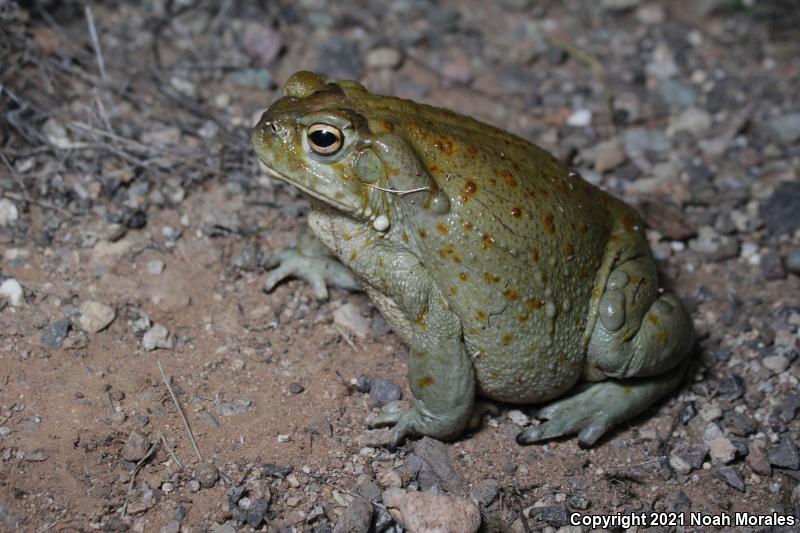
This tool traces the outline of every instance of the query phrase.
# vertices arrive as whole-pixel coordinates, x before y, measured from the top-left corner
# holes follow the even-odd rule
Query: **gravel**
[[[772,194],[761,206],[759,213],[766,226],[774,235],[793,234],[800,226],[800,182],[783,182],[777,186]]]
[[[491,504],[498,495],[500,486],[498,481],[495,479],[489,478],[478,481],[472,488],[470,492],[470,498],[480,505],[487,506]]]
[[[142,346],[147,351],[151,351],[159,348],[166,349],[172,349],[175,344],[174,338],[166,328],[159,324],[155,324],[145,333],[142,339]]]
[[[767,451],[767,457],[770,464],[780,468],[786,468],[792,470],[798,470],[800,467],[800,455],[797,447],[793,440],[787,435],[783,435],[778,444]]]
[[[745,488],[745,483],[740,473],[735,467],[727,466],[716,466],[713,471],[714,476],[723,481],[728,485],[740,491],[744,492]]]
[[[82,303],[80,307],[81,315],[78,320],[79,324],[84,331],[94,334],[100,332],[111,324],[116,317],[116,312],[114,308],[96,301],[89,300]]]
[[[692,443],[684,441],[678,441],[669,454],[669,462],[671,467],[679,474],[688,474],[693,470],[701,467],[705,458],[709,452],[709,446],[704,443]]]
[[[131,431],[122,450],[122,456],[126,461],[137,462],[146,456],[146,454],[150,447],[150,442],[140,433],[136,431]]]
[[[339,519],[334,529],[334,533],[367,533],[372,523],[373,513],[373,508],[371,503],[364,498],[356,497],[346,509]]]
[[[380,377],[372,377],[370,380],[369,399],[370,405],[376,407],[381,407],[393,401],[402,399],[402,389],[398,384]]]
[[[19,213],[18,209],[14,203],[6,198],[0,198],[0,227],[8,227],[13,225],[19,220]]]
[[[202,488],[209,488],[213,486],[219,478],[219,473],[214,463],[204,462],[198,464],[195,468],[193,475],[194,479],[199,483]]]
[[[351,303],[347,303],[336,309],[333,313],[333,317],[334,323],[346,331],[351,333],[360,339],[365,339],[369,336],[371,328],[369,319],[361,314],[359,307]]]
[[[475,533],[481,525],[481,518],[478,506],[471,501],[460,497],[431,494],[422,492],[410,492],[401,500],[400,511],[404,523],[410,532],[470,533]]]
[[[40,338],[43,345],[48,348],[57,349],[61,347],[64,340],[67,336],[72,325],[69,319],[61,319],[52,322],[45,328]]]
[[[800,139],[800,112],[794,112],[775,117],[768,122],[768,126],[770,131],[778,142],[788,145],[795,143]]]
[[[461,479],[453,464],[448,446],[442,442],[428,437],[424,437],[415,443],[413,448],[414,454],[422,460],[422,464],[417,476],[421,489],[426,490],[437,485],[451,492],[456,491],[460,485]]]

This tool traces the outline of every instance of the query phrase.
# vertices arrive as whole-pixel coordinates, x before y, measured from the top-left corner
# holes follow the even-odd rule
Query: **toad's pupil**
[[[323,130],[319,130],[312,132],[309,136],[312,142],[319,147],[325,148],[329,147],[333,145],[337,142],[337,136],[333,133],[329,131]]]

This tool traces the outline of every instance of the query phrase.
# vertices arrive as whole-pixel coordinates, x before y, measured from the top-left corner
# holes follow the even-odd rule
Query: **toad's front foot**
[[[366,423],[371,428],[393,426],[384,444],[390,447],[395,447],[402,443],[406,437],[427,436],[440,440],[451,440],[461,434],[465,428],[465,420],[449,417],[437,418],[419,411],[417,407],[396,412],[368,416]]]
[[[312,255],[303,253],[298,249],[291,248],[280,251],[275,257],[273,263],[278,266],[268,274],[264,284],[264,290],[269,293],[278,283],[287,278],[294,277],[302,279],[310,284],[315,298],[322,300],[328,299],[328,286],[333,286],[349,290],[359,290],[359,285],[351,271],[345,266],[333,257],[322,255]]]
[[[545,423],[535,427],[529,428],[517,435],[516,439],[519,444],[526,444],[572,434],[578,433],[579,444],[583,447],[591,446],[604,434],[616,424],[635,417],[671,390],[679,383],[688,364],[687,360],[679,366],[662,375],[646,378],[622,380],[611,380],[585,385],[572,395],[549,405],[540,410],[538,417],[548,419]]]

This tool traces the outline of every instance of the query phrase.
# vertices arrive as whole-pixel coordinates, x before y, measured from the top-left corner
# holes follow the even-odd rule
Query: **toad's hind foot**
[[[572,434],[578,433],[579,444],[583,447],[591,446],[604,434],[616,424],[635,417],[678,385],[688,364],[688,359],[678,367],[662,375],[646,378],[607,381],[584,385],[570,396],[555,402],[541,409],[537,416],[548,420],[544,423],[535,427],[529,428],[517,435],[516,439],[519,444],[526,444]]]

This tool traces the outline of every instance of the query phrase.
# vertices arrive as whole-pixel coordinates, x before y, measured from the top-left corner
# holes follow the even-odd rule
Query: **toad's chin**
[[[328,196],[308,187],[303,183],[287,176],[277,171],[259,159],[259,166],[263,173],[269,176],[285,182],[297,188],[308,196],[314,200],[314,205],[324,204],[330,207],[348,214],[357,215],[359,210],[353,206],[344,203],[339,200],[334,199]]]

